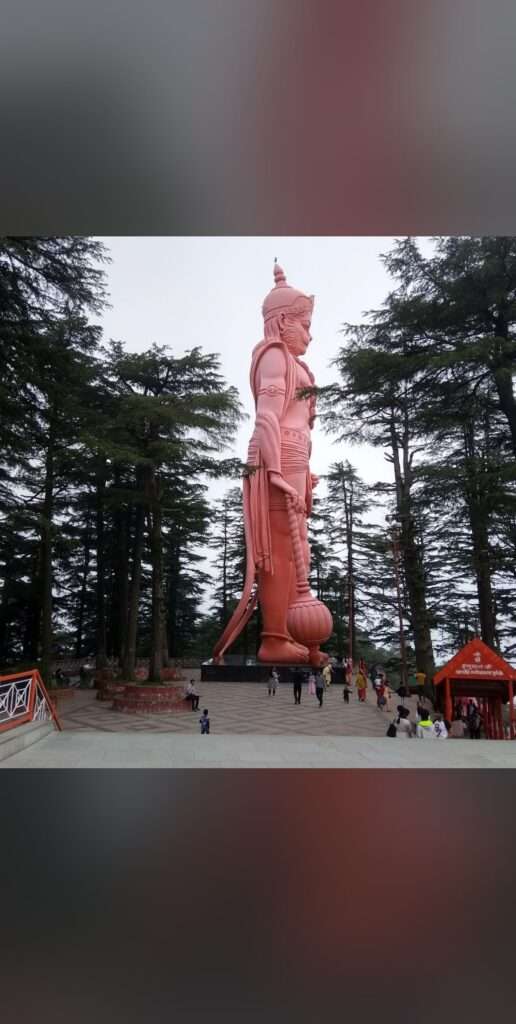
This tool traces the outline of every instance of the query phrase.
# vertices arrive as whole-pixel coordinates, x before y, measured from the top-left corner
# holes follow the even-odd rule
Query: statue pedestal
[[[210,682],[266,683],[272,667],[277,667],[280,683],[287,683],[292,684],[292,670],[301,669],[307,676],[312,669],[310,665],[279,665],[275,666],[271,663],[258,663],[250,665],[230,663],[222,665],[204,663],[201,667],[201,682]],[[334,684],[344,684],[344,671],[342,666],[332,667],[333,675],[332,680]]]
[[[185,698],[185,689],[181,686],[158,685],[154,686],[150,685],[126,684],[122,692],[114,694],[113,709],[124,713],[145,714],[167,713],[185,711],[191,711],[191,702]]]

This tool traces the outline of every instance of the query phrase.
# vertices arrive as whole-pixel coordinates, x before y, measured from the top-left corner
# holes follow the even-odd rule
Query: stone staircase
[[[5,760],[35,744],[46,738],[49,734],[55,732],[55,727],[52,721],[44,721],[42,722],[30,722],[0,733],[0,761]]]

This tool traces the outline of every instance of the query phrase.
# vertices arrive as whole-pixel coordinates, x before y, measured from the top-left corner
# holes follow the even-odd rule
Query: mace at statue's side
[[[306,521],[312,509],[312,489],[318,481],[310,472],[311,435],[315,414],[314,377],[302,359],[311,340],[310,330],[314,299],[288,285],[283,270],[275,263],[274,270],[275,285],[263,303],[264,338],[253,351],[250,378],[257,413],[248,452],[248,469],[243,486],[243,502],[246,543],[246,577],[241,599],[213,652],[214,662],[221,662],[225,652],[235,640],[250,618],[259,601],[263,626],[258,658],[263,663],[323,665],[329,658],[318,648],[332,633],[332,618],[328,609],[311,594],[307,580],[310,560]]]

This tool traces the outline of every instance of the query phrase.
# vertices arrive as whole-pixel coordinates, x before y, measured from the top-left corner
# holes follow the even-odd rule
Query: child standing
[[[351,691],[351,688],[347,680],[344,682],[343,693],[343,699],[346,704],[349,704],[349,699]]]
[[[201,727],[201,735],[208,734],[210,733],[210,720],[208,716],[208,709],[204,709],[201,717],[199,720]]]

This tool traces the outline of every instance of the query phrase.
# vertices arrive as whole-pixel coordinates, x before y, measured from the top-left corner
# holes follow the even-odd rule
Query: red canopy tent
[[[516,671],[499,655],[478,638],[474,638],[463,647],[433,678],[435,687],[442,685],[444,689],[444,717],[451,721],[453,713],[453,705],[457,699],[476,699],[483,718],[486,737],[492,739],[503,739],[505,735],[503,725],[502,704],[509,701],[510,729],[510,738],[514,740],[516,733],[513,699]]]

